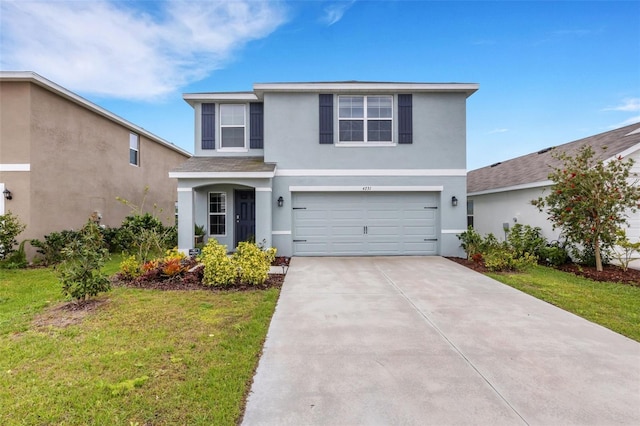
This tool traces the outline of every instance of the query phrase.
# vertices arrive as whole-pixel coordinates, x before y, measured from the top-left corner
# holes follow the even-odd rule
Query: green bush
[[[22,223],[16,215],[15,215],[10,211],[5,214],[0,216],[0,260],[7,259],[15,251],[14,247],[18,244],[16,238],[20,233],[26,229],[26,225]]]
[[[467,255],[467,259],[471,259],[477,254],[482,254],[483,238],[479,233],[477,233],[473,227],[469,226],[466,231],[457,236],[461,242],[461,246]]]
[[[571,260],[569,254],[563,245],[558,242],[554,242],[544,246],[539,249],[538,257],[540,261],[552,266],[559,266],[569,262]]]
[[[522,256],[526,253],[528,253],[536,256],[536,258],[540,258],[540,250],[546,245],[546,241],[541,232],[541,228],[528,225],[523,225],[518,223],[511,228],[508,233],[507,240],[508,244],[515,252],[518,256]]]
[[[627,270],[631,261],[639,257],[634,257],[634,254],[640,254],[640,241],[633,243],[629,240],[624,229],[621,228],[616,231],[616,247],[612,251],[612,256],[617,260],[624,271],[628,271]]]
[[[127,280],[131,280],[140,276],[143,272],[141,265],[137,259],[135,255],[131,255],[123,258],[123,259],[120,263],[120,274],[122,278]]]
[[[537,259],[534,255],[527,253],[519,255],[512,250],[507,248],[502,248],[500,249],[494,249],[485,254],[484,259],[486,268],[493,272],[499,272],[514,271],[516,272],[523,271],[537,264]]]
[[[144,262],[162,256],[166,250],[177,245],[177,231],[175,227],[165,227],[161,221],[156,217],[149,213],[128,215],[123,222],[114,245],[129,253],[135,253],[139,261]]]
[[[101,270],[108,254],[98,225],[92,221],[88,221],[79,233],[77,238],[70,242],[62,251],[64,259],[57,269],[64,295],[80,301],[103,292],[110,290],[110,283],[105,274]]]
[[[44,241],[36,239],[31,240],[31,246],[38,248],[37,252],[42,255],[42,263],[45,265],[54,265],[63,261],[64,257],[62,251],[66,245],[79,238],[79,232],[71,230],[64,230],[60,232],[53,232],[44,236]]]
[[[232,262],[237,267],[241,282],[253,285],[258,285],[262,284],[267,280],[271,262],[275,259],[276,249],[274,248],[263,250],[254,243],[248,242],[240,242],[232,258]]]
[[[212,238],[207,243],[202,250],[201,261],[204,265],[204,269],[203,284],[211,286],[222,287],[227,286],[235,282],[237,275],[237,270],[230,258],[227,255],[227,247],[218,243],[218,241]]]
[[[0,269],[19,269],[24,268],[28,265],[24,248],[25,244],[28,240],[23,240],[20,244],[18,250],[15,250],[6,257],[0,261]]]

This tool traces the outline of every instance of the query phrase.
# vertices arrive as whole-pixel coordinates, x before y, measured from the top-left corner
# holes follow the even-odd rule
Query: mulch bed
[[[593,267],[570,263],[555,268],[557,269],[590,279],[596,281],[600,281],[617,282],[640,287],[640,271],[630,268],[626,271],[616,265],[605,265],[600,273]],[[455,257],[446,257],[450,260],[481,273],[489,272],[483,263],[479,263],[467,259]]]
[[[261,285],[250,285],[239,281],[228,286],[224,287],[215,287],[202,284],[202,266],[193,268],[193,271],[177,277],[168,279],[148,279],[140,278],[132,280],[123,280],[117,275],[112,278],[112,285],[133,288],[139,288],[161,290],[197,290],[220,291],[241,291],[262,290],[281,287],[284,281],[285,273],[289,265],[290,257],[277,257],[271,265],[287,267],[283,269],[283,274],[269,274],[267,281]]]

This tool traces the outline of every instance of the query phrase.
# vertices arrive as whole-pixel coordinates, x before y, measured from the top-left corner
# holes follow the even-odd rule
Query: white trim
[[[254,101],[259,99],[254,93],[250,92],[218,92],[216,93],[193,93],[183,94],[183,99],[189,103],[196,101],[207,101],[212,100],[221,101]]]
[[[315,176],[439,176],[466,176],[467,172],[466,169],[277,169],[274,176],[294,176],[298,177]]]
[[[5,189],[5,185],[4,183],[0,183],[0,215],[4,215],[5,213],[5,200],[3,192]]]
[[[215,179],[224,178],[273,178],[276,172],[170,172],[169,175],[170,178],[176,178],[180,179],[191,178],[217,178]]]
[[[255,188],[255,191],[258,192],[272,192],[272,188],[262,187],[258,187],[260,188]]]
[[[159,137],[136,125],[93,103],[45,78],[34,72],[14,71],[0,71],[0,81],[17,81],[30,82],[40,86],[58,95],[98,114],[128,129],[146,137],[152,141],[164,146],[187,157],[192,157],[191,153]]]
[[[468,97],[479,89],[479,85],[474,83],[397,83],[389,82],[385,83],[379,82],[314,82],[309,83],[257,83],[253,85],[254,92],[257,92],[258,96],[262,98],[262,93],[267,91],[278,92],[320,92],[324,91],[361,93],[366,92],[381,93],[388,92],[393,93],[406,91],[414,93],[425,92],[461,92],[466,93]]]
[[[30,164],[28,163],[19,164],[17,163],[2,163],[4,164],[0,164],[0,172],[16,172],[25,171],[29,172],[30,170]]]
[[[207,222],[206,226],[207,236],[212,237],[223,237],[227,236],[227,231],[229,224],[227,219],[228,205],[228,195],[226,191],[209,191],[207,194],[207,201],[206,199],[207,207]],[[212,194],[224,194],[224,214],[216,213],[211,213],[210,208],[211,201],[209,196]],[[224,234],[211,234],[211,230],[210,228],[211,222],[210,218],[212,215],[217,216],[224,216],[225,220],[224,229]]]
[[[461,234],[467,231],[468,230],[462,229],[442,229],[441,232],[441,234]]]
[[[193,192],[193,188],[177,188],[177,192]]]
[[[397,143],[393,142],[341,142],[339,141],[334,144],[335,147],[340,148],[351,148],[355,147],[359,148],[368,147],[394,147],[398,145]]]
[[[289,186],[289,191],[292,192],[443,192],[443,186],[364,186]]]
[[[272,235],[291,235],[293,231],[287,230],[284,231],[272,231]]]
[[[543,187],[553,185],[553,181],[547,180],[543,181],[528,183],[500,188],[496,188],[468,193],[467,197],[503,192]]]
[[[605,160],[604,162],[607,163],[619,157],[620,156],[624,158],[637,151],[640,150],[640,143],[639,143],[611,157]]]

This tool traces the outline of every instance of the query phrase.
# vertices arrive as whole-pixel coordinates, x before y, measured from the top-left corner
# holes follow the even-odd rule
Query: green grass
[[[75,325],[64,327],[36,325],[33,320],[38,314],[51,315],[51,308],[63,302],[59,283],[51,269],[0,270],[0,408],[0,424],[97,424],[173,424],[234,425],[239,417],[279,293],[276,289],[248,292],[164,291],[117,288],[97,298],[107,301]],[[116,258],[104,269],[112,273],[118,267]]]
[[[501,282],[591,321],[640,342],[640,287],[608,282],[597,282],[543,266],[537,266],[525,273],[513,274],[504,274],[488,273],[489,276]]]

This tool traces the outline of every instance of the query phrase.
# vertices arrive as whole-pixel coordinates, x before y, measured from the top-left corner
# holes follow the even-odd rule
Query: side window
[[[129,157],[129,161],[131,165],[139,166],[140,159],[139,150],[139,135],[134,133],[130,133],[130,142]]]
[[[239,104],[224,104],[220,106],[220,129],[221,141],[220,148],[245,148],[245,128],[246,118],[245,105]]]
[[[474,225],[474,204],[473,200],[467,200],[467,226],[473,227]]]
[[[209,235],[216,236],[222,236],[226,235],[226,193],[222,192],[211,192],[209,195]]]

